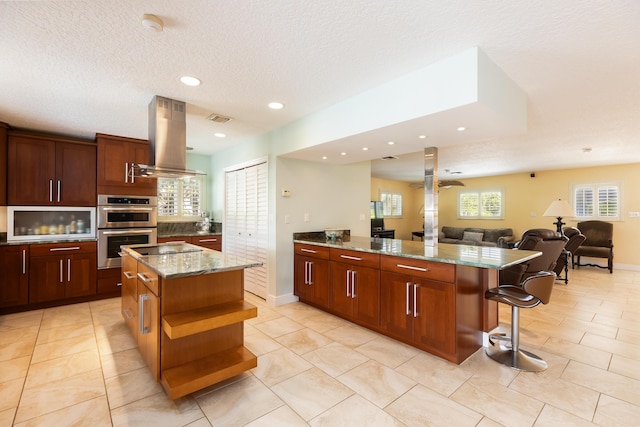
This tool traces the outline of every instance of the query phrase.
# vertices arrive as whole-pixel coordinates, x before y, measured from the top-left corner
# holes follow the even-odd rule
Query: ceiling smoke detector
[[[232,120],[232,118],[216,114],[215,113],[208,116],[207,119],[216,123],[226,123]]]
[[[152,14],[144,14],[142,20],[142,26],[146,29],[152,31],[159,32],[163,31],[163,27],[164,25],[162,20],[158,17]]]

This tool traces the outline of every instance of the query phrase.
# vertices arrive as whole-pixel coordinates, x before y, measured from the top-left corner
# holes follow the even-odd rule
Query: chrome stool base
[[[534,354],[524,350],[513,351],[512,348],[498,345],[490,345],[486,348],[485,352],[488,356],[497,362],[512,368],[523,371],[532,372],[540,372],[546,370],[548,366],[546,362]]]

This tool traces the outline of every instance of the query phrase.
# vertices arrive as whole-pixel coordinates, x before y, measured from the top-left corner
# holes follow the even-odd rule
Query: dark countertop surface
[[[295,243],[311,244],[335,248],[397,256],[423,260],[493,269],[503,269],[523,262],[541,255],[541,252],[533,251],[506,249],[494,247],[485,247],[454,244],[446,244],[440,243],[434,247],[425,246],[423,242],[418,241],[350,236],[349,241],[329,240],[323,237],[309,237],[294,239]]]

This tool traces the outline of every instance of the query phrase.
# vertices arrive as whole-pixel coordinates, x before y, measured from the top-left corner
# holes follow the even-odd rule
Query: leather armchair
[[[572,257],[575,252],[587,238],[582,234],[578,228],[572,227],[566,227],[562,230],[564,234],[568,239],[564,249],[560,255],[553,270],[557,276],[558,279],[564,280],[565,284],[568,284],[568,266],[570,258],[573,261]],[[564,268],[564,278],[562,274]]]
[[[578,223],[577,227],[586,237],[584,243],[573,253],[572,262],[573,266],[592,266],[602,268],[608,268],[609,272],[612,273],[613,267],[613,245],[612,241],[613,231],[613,224],[605,221],[592,220]],[[589,263],[581,264],[580,262],[581,256],[596,258],[603,258],[607,259],[607,267]],[[574,261],[577,256],[577,262]]]
[[[526,278],[536,274],[541,271],[553,271],[560,256],[568,240],[564,235],[555,231],[547,229],[531,229],[524,232],[520,241],[515,245],[514,250],[529,250],[542,252],[541,256],[532,259],[524,263],[520,264],[500,270],[499,277],[499,285],[505,284],[518,285]]]

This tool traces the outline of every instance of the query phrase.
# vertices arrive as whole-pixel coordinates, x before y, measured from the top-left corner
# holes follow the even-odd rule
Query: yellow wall
[[[512,228],[517,240],[525,230],[532,228],[542,228],[555,229],[555,218],[543,217],[544,212],[552,201],[558,199],[570,200],[570,184],[603,181],[622,181],[622,221],[612,221],[614,225],[614,264],[620,264],[621,268],[640,269],[640,258],[638,247],[640,240],[640,217],[629,217],[628,212],[640,212],[640,164],[622,165],[535,172],[535,178],[531,178],[529,173],[508,175],[462,180],[468,189],[495,187],[503,187],[505,194],[505,218],[501,220],[460,220],[456,217],[458,188],[442,189],[439,193],[439,230],[443,225],[454,226],[495,228],[506,227]],[[562,218],[567,226],[576,226],[577,222],[571,218]]]
[[[424,190],[420,188],[418,189],[410,188],[407,182],[375,178],[371,178],[371,201],[380,201],[379,194],[381,190],[400,192],[403,197],[403,217],[398,219],[388,218],[384,218],[385,229],[395,229],[395,239],[410,240],[412,231],[422,231],[423,227],[423,215],[419,212],[424,202]]]

